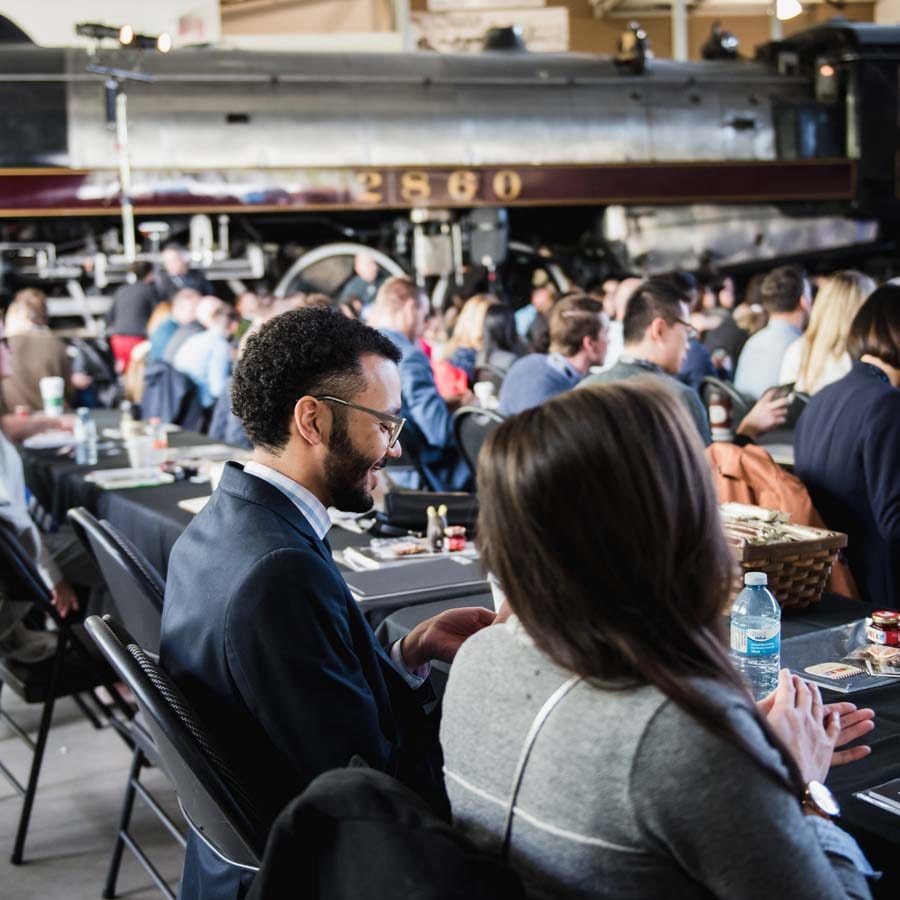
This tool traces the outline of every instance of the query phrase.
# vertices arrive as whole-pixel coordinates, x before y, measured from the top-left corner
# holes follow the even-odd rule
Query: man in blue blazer
[[[324,309],[306,309],[278,315],[249,340],[233,381],[233,407],[254,447],[253,460],[244,467],[230,462],[214,495],[176,543],[170,559],[162,626],[161,662],[186,695],[252,795],[266,824],[320,772],[347,765],[353,755],[399,778],[437,804],[444,798],[434,729],[421,708],[433,695],[426,680],[429,659],[451,660],[464,638],[492,621],[494,614],[482,609],[453,610],[427,621],[386,651],[379,645],[334,563],[325,537],[330,526],[326,506],[363,512],[372,506],[371,492],[388,457],[399,456],[400,402],[399,354],[389,339],[361,323]],[[187,852],[180,896],[194,900],[240,898],[250,880],[219,860],[192,834]]]

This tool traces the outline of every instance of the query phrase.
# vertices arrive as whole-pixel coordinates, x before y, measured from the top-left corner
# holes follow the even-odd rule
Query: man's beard
[[[333,420],[333,424],[325,470],[326,485],[332,506],[342,511],[363,513],[371,510],[374,500],[367,488],[369,471],[374,463],[355,449],[351,441],[344,416],[336,415]]]

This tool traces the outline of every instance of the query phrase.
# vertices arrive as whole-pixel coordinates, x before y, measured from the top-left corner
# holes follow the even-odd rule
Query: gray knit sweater
[[[870,897],[864,872],[872,872],[853,839],[829,821],[803,815],[796,798],[783,789],[741,750],[706,731],[653,687],[601,689],[581,681],[553,710],[536,740],[519,791],[513,821],[510,858],[534,898],[666,898],[672,900],[718,897],[733,900],[830,900]],[[456,823],[486,850],[499,851],[515,767],[528,729],[547,698],[570,677],[537,649],[514,617],[509,623],[484,629],[464,644],[452,667],[445,697],[441,731],[447,786]],[[733,723],[774,767],[782,764],[738,695],[710,681],[703,688],[725,706]]]

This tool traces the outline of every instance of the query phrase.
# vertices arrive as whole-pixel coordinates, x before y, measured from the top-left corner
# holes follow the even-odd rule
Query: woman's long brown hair
[[[479,538],[483,566],[498,579],[516,615],[537,646],[564,668],[594,682],[651,683],[708,730],[741,747],[779,782],[800,795],[803,781],[792,757],[756,709],[727,655],[722,629],[735,564],[724,537],[716,497],[699,437],[680,400],[657,376],[649,375],[569,392],[504,422],[489,438],[479,455],[478,484],[480,503]],[[736,688],[788,769],[787,781],[734,730],[724,711],[697,690],[693,678],[709,678]]]

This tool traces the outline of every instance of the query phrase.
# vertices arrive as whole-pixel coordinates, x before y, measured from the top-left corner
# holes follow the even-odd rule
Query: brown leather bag
[[[813,505],[805,485],[795,476],[778,465],[762,446],[751,444],[741,447],[730,443],[716,442],[705,448],[719,502],[735,502],[751,504],[787,512],[792,523],[820,528],[828,528]],[[860,600],[859,591],[848,565],[839,559],[834,563],[825,590]]]

